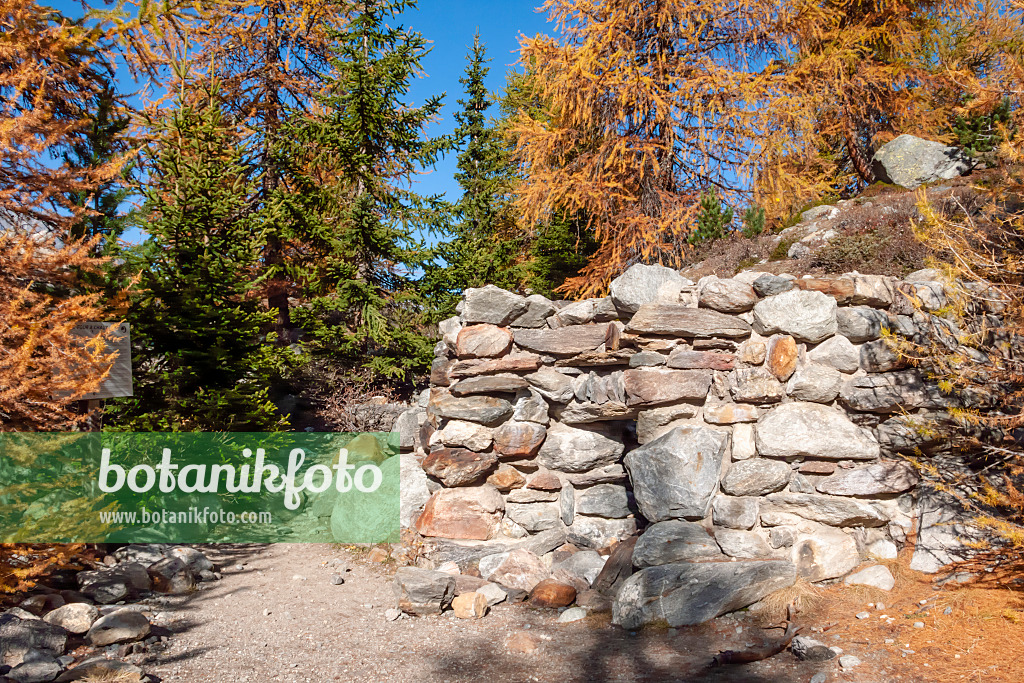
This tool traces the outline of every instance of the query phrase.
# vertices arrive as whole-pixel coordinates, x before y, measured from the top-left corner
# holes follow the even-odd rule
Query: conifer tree
[[[388,24],[416,3],[405,0],[368,0],[356,3],[343,28],[334,34],[333,73],[326,93],[319,97],[318,112],[296,114],[286,129],[293,146],[282,151],[283,156],[299,161],[295,173],[305,204],[290,207],[314,223],[309,230],[319,235],[327,248],[319,263],[311,263],[305,277],[314,296],[306,307],[296,311],[296,321],[311,334],[313,348],[340,358],[351,367],[362,367],[376,377],[407,378],[410,372],[422,371],[428,363],[430,343],[422,333],[426,304],[417,294],[411,275],[425,260],[425,251],[415,238],[414,230],[425,229],[445,210],[439,197],[420,197],[409,189],[410,180],[452,146],[447,138],[428,139],[423,136],[423,127],[436,117],[442,105],[442,96],[432,96],[417,108],[403,102],[428,50],[425,38],[417,32]]]
[[[487,111],[494,104],[487,92],[485,79],[489,71],[486,49],[477,33],[469,53],[465,76],[459,80],[465,88],[465,99],[457,100],[461,108],[454,114],[457,125],[453,136],[460,149],[455,177],[462,191],[460,199],[454,204],[448,235],[451,239],[437,246],[434,254],[444,262],[444,267],[428,266],[426,290],[439,317],[451,316],[462,289],[490,284],[514,290],[524,277],[523,258],[526,240],[516,233],[510,215],[509,201],[514,175],[511,158],[501,134],[487,118]]]
[[[283,426],[267,396],[274,352],[261,341],[261,330],[273,321],[254,295],[260,283],[257,264],[265,236],[264,217],[250,207],[259,180],[244,162],[246,152],[212,88],[206,88],[206,99],[190,98],[164,120],[151,123],[158,137],[147,157],[148,178],[140,190],[145,196],[139,227],[151,236],[143,249],[144,265],[131,310],[135,396],[111,402],[109,423],[115,428],[154,431],[259,431]]]

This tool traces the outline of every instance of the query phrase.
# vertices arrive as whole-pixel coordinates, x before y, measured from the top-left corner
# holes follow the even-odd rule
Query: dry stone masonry
[[[663,266],[634,265],[610,285],[610,296],[569,303],[511,293],[492,286],[468,290],[456,316],[441,323],[429,394],[395,423],[402,436],[403,522],[419,532],[435,564],[454,562],[459,570],[513,591],[530,592],[559,572],[574,577],[581,602],[593,585],[614,599],[614,621],[629,629],[662,619],[673,626],[694,624],[749,605],[803,577],[811,581],[872,578],[886,585],[884,566],[864,573],[863,564],[893,556],[915,529],[917,472],[899,454],[943,445],[913,423],[947,407],[949,399],[892,351],[882,333],[918,339],[951,327],[933,314],[946,304],[946,292],[936,271],[922,271],[904,279],[854,273],[827,279],[745,272],[727,280],[709,276],[696,283]],[[630,570],[608,578],[601,576],[608,549],[631,538]],[[451,594],[445,575],[422,579],[446,603]],[[403,599],[423,611],[415,584]]]

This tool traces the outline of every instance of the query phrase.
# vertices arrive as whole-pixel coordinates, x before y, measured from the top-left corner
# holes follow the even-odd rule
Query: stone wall
[[[664,617],[676,625],[710,618],[682,605],[668,606],[666,586],[727,584],[729,599],[704,608],[712,616],[748,604],[801,576],[813,582],[845,577],[865,561],[894,557],[913,529],[918,475],[899,453],[941,448],[941,441],[917,425],[946,407],[947,399],[915,369],[906,367],[882,337],[885,329],[900,337],[955,339],[956,328],[934,313],[946,305],[946,292],[935,271],[921,271],[903,279],[853,273],[827,280],[744,272],[731,279],[705,278],[695,284],[668,267],[635,265],[612,283],[609,297],[569,303],[515,294],[491,286],[467,291],[457,317],[443,321],[427,399],[397,420],[403,437],[403,521],[423,536],[438,562],[454,560],[462,567],[519,547],[541,557],[566,542],[599,551],[642,532],[631,558],[638,571],[617,591],[616,622],[629,626]]]

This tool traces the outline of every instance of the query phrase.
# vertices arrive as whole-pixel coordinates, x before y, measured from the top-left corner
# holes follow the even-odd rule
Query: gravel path
[[[707,668],[716,652],[760,642],[761,630],[744,621],[724,618],[698,628],[635,633],[624,632],[595,615],[580,623],[556,624],[557,613],[516,605],[498,605],[482,620],[466,621],[444,616],[387,620],[383,613],[393,605],[392,582],[387,569],[330,545],[276,545],[237,547],[214,546],[202,548],[223,570],[223,581],[202,584],[203,589],[188,597],[169,599],[158,622],[173,632],[166,650],[148,655],[140,664],[163,681],[197,683],[205,682],[412,681],[430,682],[498,681],[734,681],[742,683],[808,682],[819,671],[831,682],[917,681],[882,670],[886,662],[864,656],[865,663],[854,672],[842,672],[835,660],[823,663],[800,662],[787,652],[763,662],[723,669]],[[530,654],[508,650],[506,640],[520,630],[532,637],[540,647]],[[344,585],[332,585],[330,576],[338,571],[345,577]]]

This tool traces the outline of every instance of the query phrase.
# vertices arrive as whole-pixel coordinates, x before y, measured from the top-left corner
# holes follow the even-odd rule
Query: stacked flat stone
[[[525,548],[541,557],[567,541],[582,549],[602,550],[643,530],[632,557],[638,571],[618,590],[614,620],[629,628],[661,618],[673,625],[699,622],[752,603],[800,576],[812,581],[839,579],[869,558],[869,548],[902,544],[911,528],[917,474],[898,454],[942,446],[932,433],[914,426],[948,407],[948,398],[892,351],[883,333],[915,339],[942,333],[955,342],[957,328],[934,314],[947,305],[947,291],[935,271],[922,271],[904,279],[854,273],[827,279],[745,272],[727,280],[709,276],[694,283],[668,267],[634,265],[611,284],[609,297],[569,303],[511,293],[492,286],[468,290],[456,316],[441,323],[427,405],[409,410],[396,425],[408,454],[403,457],[403,520],[434,544],[439,558],[464,564]],[[725,596],[694,606],[693,586]]]

